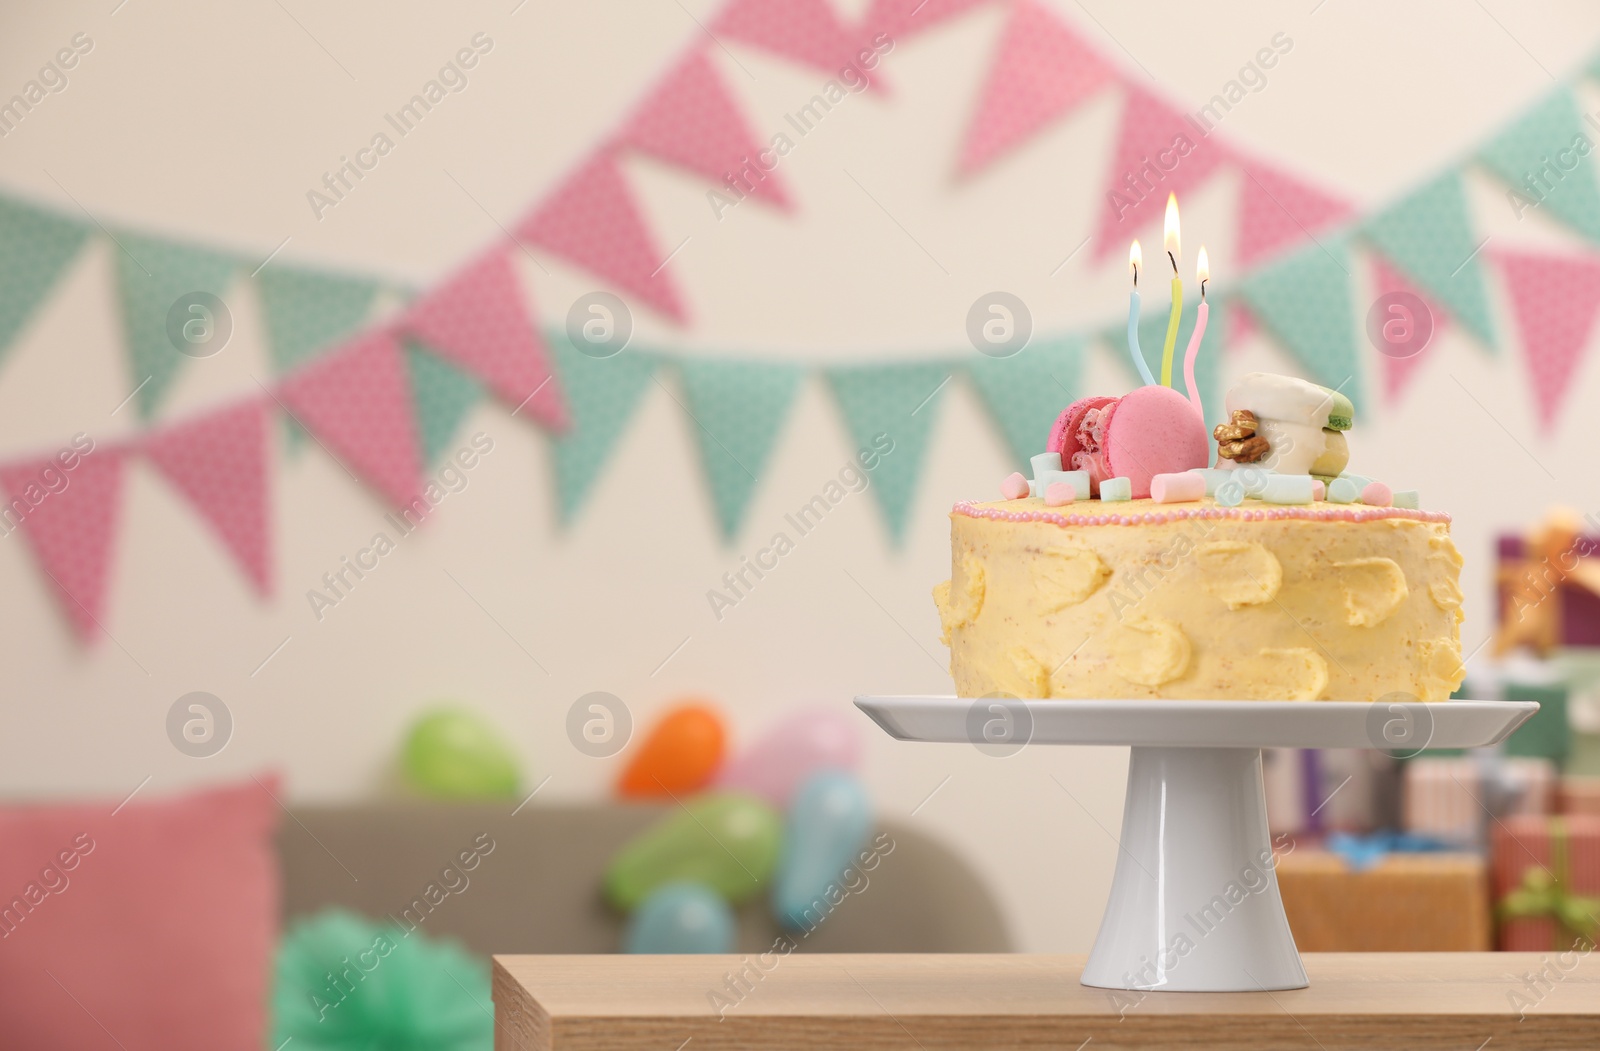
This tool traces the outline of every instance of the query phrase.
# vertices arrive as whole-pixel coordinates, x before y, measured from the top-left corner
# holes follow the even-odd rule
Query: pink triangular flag
[[[1384,377],[1385,400],[1391,404],[1398,404],[1417,368],[1436,344],[1440,330],[1450,320],[1448,314],[1433,300],[1424,294],[1395,267],[1380,255],[1374,255],[1372,264],[1373,290],[1375,300],[1391,294],[1406,294],[1415,297],[1423,303],[1432,319],[1433,333],[1428,342],[1422,349],[1408,356],[1400,357],[1380,352],[1378,356]]]
[[[568,420],[564,396],[552,369],[549,351],[534,321],[511,259],[499,249],[490,251],[455,274],[417,301],[404,316],[403,327],[441,355],[485,380],[501,398],[514,407],[525,407],[527,414],[556,431],[565,430]]]
[[[885,33],[889,39],[899,42],[925,30],[948,18],[990,1],[988,0],[874,0],[862,24],[867,28],[869,37]]]
[[[1225,347],[1232,348],[1259,333],[1260,325],[1254,314],[1241,299],[1231,299],[1228,304],[1228,316],[1225,337]]]
[[[144,438],[142,451],[207,520],[263,596],[271,593],[270,518],[267,471],[268,432],[265,401],[254,400],[165,428]]]
[[[619,143],[702,175],[718,185],[733,175],[740,193],[757,197],[784,208],[791,204],[777,175],[767,172],[761,158],[766,145],[756,140],[709,58],[703,51],[695,51],[655,87],[619,132]]]
[[[870,47],[870,43],[853,34],[838,17],[828,0],[731,0],[710,28],[717,37],[739,40],[811,67],[834,73],[854,61],[856,52],[863,46]],[[868,71],[857,66],[858,71],[871,83],[873,78]]]
[[[1218,141],[1203,134],[1199,126],[1142,89],[1129,84],[1119,137],[1106,182],[1107,199],[1096,238],[1094,257],[1098,260],[1114,252],[1126,253],[1129,242],[1135,238],[1145,222],[1162,216],[1169,193],[1182,193],[1205,180],[1230,154]],[[1164,273],[1153,266],[1153,273]]]
[[[676,289],[665,269],[666,257],[657,249],[613,156],[604,150],[591,158],[540,204],[518,227],[518,235],[599,275],[681,323],[687,319]]]
[[[120,513],[125,452],[119,447],[99,446],[86,453],[67,452],[36,461],[0,467],[0,480],[9,498],[0,527],[9,532],[18,520],[40,564],[52,581],[65,612],[81,640],[92,641],[100,629],[112,560],[112,546]],[[72,467],[64,467],[63,457],[72,457]]]
[[[1600,260],[1590,256],[1499,251],[1493,253],[1503,273],[1518,326],[1542,428],[1547,432],[1553,428],[1577,365],[1589,345],[1600,303]]]
[[[966,136],[958,166],[962,174],[970,174],[1062,116],[1115,79],[1112,70],[1057,17],[1033,0],[1024,0],[1013,8]]]
[[[288,377],[281,386],[281,397],[298,421],[329,447],[329,451],[398,506],[409,506],[422,490],[419,445],[406,369],[395,333],[383,328],[360,336]]]
[[[1240,266],[1245,267],[1316,234],[1320,230],[1350,215],[1352,210],[1349,204],[1278,170],[1263,164],[1252,163],[1245,165],[1242,178],[1237,251]]]

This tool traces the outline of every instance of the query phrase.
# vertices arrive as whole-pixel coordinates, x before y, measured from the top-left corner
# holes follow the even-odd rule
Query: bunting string
[[[823,379],[855,444],[891,431],[896,449],[874,471],[872,490],[892,539],[902,538],[940,403],[953,377],[971,386],[1019,463],[1040,448],[1057,410],[1077,397],[1088,348],[1125,342],[1121,323],[1037,335],[1016,355],[995,359],[964,348],[845,366],[633,348],[607,358],[545,327],[513,257],[524,245],[580,268],[667,321],[688,325],[693,307],[662,265],[662,247],[622,168],[627,155],[644,155],[722,188],[748,171],[759,144],[707,41],[697,38],[579,163],[527,209],[508,237],[417,293],[386,280],[273,261],[253,271],[274,378],[261,392],[175,422],[158,417],[186,361],[205,352],[218,319],[206,304],[227,294],[250,268],[235,252],[118,227],[107,232],[116,241],[115,296],[142,432],[123,441],[0,462],[0,533],[23,532],[77,634],[92,640],[104,614],[126,462],[141,455],[191,507],[260,594],[271,592],[270,420],[316,442],[385,502],[421,520],[432,507],[426,478],[469,413],[490,398],[549,434],[560,520],[574,520],[653,379],[672,372],[693,428],[707,491],[723,538],[735,539],[803,381]],[[1390,202],[1366,211],[1274,162],[1236,147],[1212,125],[1231,103],[1226,90],[1191,115],[1153,93],[1041,0],[874,0],[854,24],[825,0],[730,0],[710,23],[717,38],[861,85],[891,105],[881,50],[981,8],[1001,8],[1005,18],[950,171],[968,186],[997,164],[1022,163],[1038,138],[1107,91],[1120,92],[1122,112],[1110,149],[1090,257],[1103,262],[1156,222],[1167,195],[1237,172],[1237,282],[1209,294],[1226,321],[1208,327],[1197,380],[1208,407],[1219,414],[1223,346],[1261,332],[1296,360],[1307,375],[1361,402],[1364,313],[1356,309],[1354,268],[1364,262],[1381,297],[1420,304],[1420,315],[1393,318],[1418,350],[1377,356],[1384,401],[1399,402],[1435,341],[1416,337],[1415,325],[1454,325],[1491,353],[1514,331],[1542,426],[1553,427],[1600,314],[1600,252],[1484,249],[1464,189],[1468,170],[1496,179],[1519,215],[1537,211],[1587,245],[1600,244],[1600,185],[1594,171],[1600,119],[1584,113],[1573,87],[1600,67],[1590,62],[1464,156]],[[37,203],[0,193],[0,363],[96,228]],[[804,207],[791,184],[768,172],[740,191],[784,214]],[[1141,346],[1159,347],[1164,318],[1153,314],[1141,322]],[[1495,319],[1488,290],[1497,278],[1510,304],[1509,318]],[[385,298],[401,304],[374,317]]]

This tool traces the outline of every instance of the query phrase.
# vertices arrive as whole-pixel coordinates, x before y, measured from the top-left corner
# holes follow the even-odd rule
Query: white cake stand
[[[1260,749],[1267,747],[1372,748],[1411,755],[1423,748],[1477,747],[1499,743],[1539,709],[1536,702],[1453,701],[1436,703],[1031,700],[908,696],[856,698],[856,704],[897,740],[967,743],[1004,755],[1031,743],[1131,746],[1123,823],[1113,884],[1096,942],[1080,981],[1092,987],[1171,991],[1247,991],[1304,988],[1307,979],[1286,920],[1275,877],[1273,848],[1267,824]]]

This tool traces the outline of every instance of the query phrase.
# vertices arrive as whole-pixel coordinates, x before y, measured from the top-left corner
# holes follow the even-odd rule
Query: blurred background
[[[0,791],[13,804],[150,805],[214,785],[272,797],[270,813],[334,879],[367,877],[386,847],[313,843],[374,827],[350,808],[402,805],[427,791],[404,760],[418,718],[449,703],[507,774],[463,791],[509,799],[495,814],[598,813],[662,716],[691,698],[712,707],[730,764],[788,718],[856,735],[855,777],[875,820],[971,874],[972,884],[926,891],[945,910],[979,893],[977,945],[1081,953],[1091,945],[1117,853],[1125,750],[1033,747],[999,758],[968,746],[896,744],[854,713],[854,695],[951,691],[931,588],[948,576],[948,507],[993,496],[1031,437],[1078,394],[1126,391],[1126,242],[1139,236],[1154,266],[1166,190],[1181,195],[1185,280],[1203,243],[1212,263],[1205,371],[1213,397],[1248,370],[1296,372],[1345,389],[1357,404],[1351,466],[1452,513],[1465,593],[1464,653],[1484,683],[1505,680],[1489,666],[1503,538],[1531,534],[1554,504],[1600,513],[1594,423],[1600,198],[1588,159],[1527,184],[1552,149],[1600,138],[1600,83],[1585,72],[1600,40],[1600,11],[1579,2],[1139,4],[822,0],[311,5],[290,0],[226,4],[15,5],[0,15],[1,460],[11,499],[40,479],[48,492],[0,538],[1,658],[8,680]],[[560,834],[604,841],[565,867],[574,887],[598,887],[612,850],[651,822],[594,817]],[[1420,305],[1432,338],[1398,352],[1367,333],[1372,305],[1395,292]],[[1183,134],[1194,146],[1145,202],[1108,200],[1129,164]],[[723,182],[751,144],[777,165],[748,200]],[[39,472],[78,435],[94,444],[58,493]],[[978,345],[993,318],[1032,333],[1022,351]],[[430,480],[436,507],[413,532],[395,509]],[[862,492],[852,464],[879,433],[894,441]],[[483,830],[468,822],[438,829],[439,867]],[[1165,264],[1143,290],[1146,319],[1166,316]],[[830,510],[801,531],[790,517],[822,493]],[[17,861],[8,899],[51,854]],[[593,718],[632,728],[597,749]]]

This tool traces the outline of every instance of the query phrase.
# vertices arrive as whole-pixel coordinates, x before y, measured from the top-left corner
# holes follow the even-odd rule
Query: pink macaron
[[[1208,466],[1210,448],[1204,423],[1185,396],[1167,387],[1151,385],[1138,388],[1119,398],[1091,397],[1078,400],[1061,413],[1052,430],[1047,450],[1061,453],[1064,469],[1088,471],[1095,496],[1100,482],[1111,477],[1128,477],[1134,499],[1149,498],[1152,479],[1157,475],[1177,473]]]

